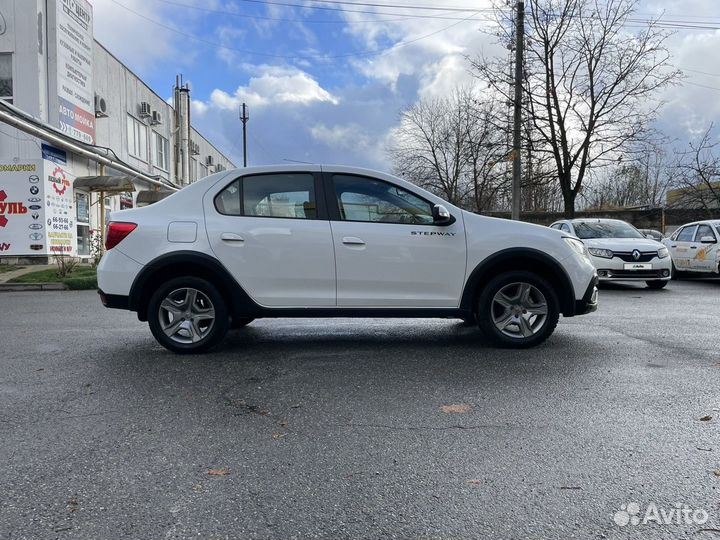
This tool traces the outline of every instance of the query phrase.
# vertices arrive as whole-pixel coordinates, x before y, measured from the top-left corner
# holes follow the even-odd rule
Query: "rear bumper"
[[[595,275],[588,286],[582,299],[580,300],[576,300],[575,309],[575,315],[584,315],[596,311],[598,306],[598,290],[597,286],[599,281],[597,275]]]
[[[106,294],[101,290],[97,290],[99,295],[102,303],[106,308],[119,309],[129,310],[129,296]]]

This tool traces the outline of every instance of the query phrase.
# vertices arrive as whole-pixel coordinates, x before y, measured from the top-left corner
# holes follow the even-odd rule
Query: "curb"
[[[63,283],[56,283],[50,282],[48,283],[0,283],[0,292],[9,292],[32,291],[63,291],[68,289]]]

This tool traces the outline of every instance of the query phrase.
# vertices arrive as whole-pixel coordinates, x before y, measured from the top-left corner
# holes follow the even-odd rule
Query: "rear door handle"
[[[231,233],[227,232],[221,234],[221,240],[227,242],[235,242],[240,243],[244,242],[244,238],[236,233]]]
[[[359,246],[366,245],[364,241],[362,239],[355,237],[343,237],[342,242],[346,245],[357,245]]]
[[[671,245],[672,248],[676,248],[678,246],[674,244],[675,245]]]

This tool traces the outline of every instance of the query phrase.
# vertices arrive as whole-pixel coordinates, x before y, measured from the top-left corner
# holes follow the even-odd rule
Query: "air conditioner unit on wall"
[[[150,105],[148,102],[141,102],[140,105],[140,112],[139,114],[141,118],[147,118],[152,116],[152,113]]]
[[[206,165],[209,166],[213,166],[214,164],[214,159],[212,155],[208,155],[206,158]]]
[[[158,125],[162,123],[162,119],[161,115],[159,111],[152,111],[152,115],[151,122],[152,125]]]
[[[95,94],[94,98],[94,102],[95,114],[96,118],[101,118],[108,117],[107,108],[107,104],[105,98],[99,95],[100,94]]]

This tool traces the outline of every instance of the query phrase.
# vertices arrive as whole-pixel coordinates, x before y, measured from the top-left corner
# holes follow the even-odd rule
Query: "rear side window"
[[[223,189],[215,198],[215,206],[218,212],[222,215],[288,218],[295,219],[316,219],[317,211],[314,178],[312,174],[299,173],[301,174],[275,174],[248,176],[234,181]]]
[[[682,229],[675,239],[678,241],[689,242],[693,242],[694,233],[696,229],[696,226],[690,226]]]
[[[225,215],[241,215],[240,200],[240,179],[234,181],[222,190],[215,198],[215,206],[218,212]]]
[[[709,236],[715,238],[711,227],[707,225],[699,225],[695,237],[695,241],[700,242],[703,237]]]
[[[316,199],[313,175],[301,173],[299,174],[276,174],[249,176],[244,178],[242,188],[243,212],[244,216],[270,217],[300,219],[315,219],[317,215]]]
[[[570,226],[565,223],[561,224],[561,230],[568,233],[572,233],[571,232]]]

